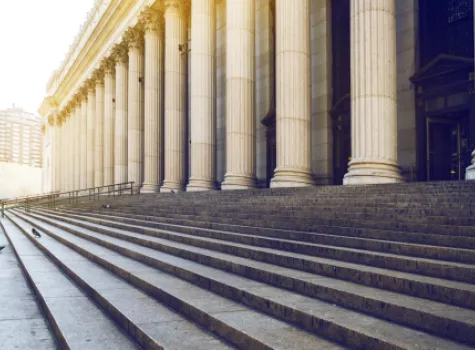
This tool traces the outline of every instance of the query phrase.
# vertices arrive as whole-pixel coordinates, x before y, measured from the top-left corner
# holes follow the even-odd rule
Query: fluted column
[[[271,183],[271,187],[299,187],[312,185],[311,162],[311,99],[310,78],[311,74],[310,55],[310,0],[276,0],[276,132],[277,152],[275,173]]]
[[[55,159],[54,174],[55,172],[53,191],[58,192],[61,190],[61,173],[60,169],[61,165],[61,126],[62,122],[61,117],[62,119],[60,112],[56,113],[54,129],[55,137],[54,149],[55,147]]]
[[[49,176],[48,191],[46,192],[51,192],[55,191],[56,167],[56,136],[55,119],[56,119],[55,115],[56,111],[52,111],[52,114],[48,116],[47,125],[49,137],[50,158],[49,171]]]
[[[81,102],[80,130],[80,148],[79,152],[80,166],[80,185],[79,189],[84,189],[88,187],[87,174],[88,176],[87,165],[87,135],[87,131],[88,99],[88,95],[86,91],[83,98]]]
[[[66,135],[65,144],[67,169],[65,173],[66,173],[66,190],[69,191],[73,189],[73,183],[74,179],[73,176],[74,146],[73,125],[72,127],[73,122],[73,118],[75,111],[70,105],[69,111],[66,122]]]
[[[114,150],[114,167],[115,171],[114,180],[115,183],[122,183],[127,182],[128,170],[127,171],[128,154],[128,136],[127,132],[128,126],[128,101],[127,97],[128,93],[128,58],[127,49],[124,45],[119,45],[114,50],[116,62],[116,113],[115,124],[114,141],[115,145]]]
[[[55,187],[55,191],[60,192],[62,191],[62,168],[63,162],[62,155],[63,129],[63,111],[56,117],[56,123],[55,127],[56,131],[56,163],[55,170],[56,174]]]
[[[87,158],[86,165],[87,169],[86,180],[86,188],[94,187],[94,174],[95,134],[96,123],[95,118],[96,107],[95,94],[95,81],[91,80],[88,84],[87,112],[87,136],[86,140]]]
[[[65,113],[63,125],[63,136],[62,140],[63,156],[63,165],[62,170],[63,172],[62,191],[69,191],[70,172],[69,174],[70,166],[70,148],[71,142],[69,134],[70,118],[70,110],[68,106]]]
[[[215,0],[193,0],[191,6],[191,125],[190,129],[191,135],[191,173],[187,191],[203,191],[215,189],[215,159],[216,137],[216,120],[215,105],[216,93],[215,88],[216,66],[216,5]]]
[[[186,113],[185,109],[186,103],[186,54],[176,49],[185,44],[187,39],[185,13],[185,2],[180,0],[166,0],[164,13],[165,21],[165,130],[165,159],[164,159],[165,171],[164,182],[161,188],[161,192],[180,191],[184,190],[185,182],[185,151],[186,143],[185,139],[186,123]]]
[[[95,145],[94,150],[94,187],[104,186],[104,149],[103,145],[104,141],[104,75],[102,71],[97,71],[94,77],[95,79],[95,132],[94,141]]]
[[[466,180],[475,180],[475,150],[471,153],[472,159],[472,163],[466,170],[466,177],[465,175]],[[472,103],[471,109],[472,107],[474,111],[475,111],[475,100],[474,98],[471,99]],[[475,6],[473,6],[474,14],[474,18],[475,16]],[[474,22],[474,34],[475,32],[475,20]],[[475,86],[475,81],[471,83],[474,84],[474,88]],[[473,131],[471,134],[474,135]],[[471,115],[473,116],[475,112],[473,114]],[[475,39],[475,34],[474,37]],[[471,92],[474,93],[475,93],[475,92]]]
[[[222,190],[247,189],[255,186],[256,163],[255,106],[254,94],[255,84],[255,0],[228,0],[226,8],[227,21],[226,36],[227,49],[226,54],[226,165],[226,173],[222,186]]]
[[[144,131],[144,181],[141,193],[154,193],[159,192],[159,188],[161,181],[161,144],[162,124],[161,101],[160,97],[162,92],[160,84],[161,80],[160,68],[161,56],[161,24],[159,21],[159,13],[151,9],[147,9],[142,18],[144,23],[145,33],[145,64],[144,117],[145,130]]]
[[[80,93],[77,97],[76,104],[74,132],[74,190],[80,189],[81,181],[80,182],[81,174],[81,164],[80,160],[81,140],[81,106],[82,96]]]
[[[105,69],[104,86],[104,185],[109,185],[114,184],[114,154],[115,114],[116,96],[115,92],[116,88],[115,71],[115,64],[113,60],[107,59],[104,64]]]
[[[397,108],[396,104],[397,94],[396,69],[396,33],[395,0],[372,0],[358,1],[352,0],[351,5],[351,92],[352,114],[351,126],[352,130],[352,159],[349,164],[349,170],[344,179],[345,185],[362,184],[395,183],[401,181],[400,171],[397,161]]]
[[[127,33],[126,38],[128,46],[129,61],[128,78],[128,181],[133,181],[134,193],[139,192],[142,183],[143,151],[143,82],[143,34],[139,31],[135,29],[130,29]]]

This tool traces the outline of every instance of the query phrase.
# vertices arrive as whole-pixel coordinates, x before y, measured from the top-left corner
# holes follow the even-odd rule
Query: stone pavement
[[[28,285],[13,251],[12,246],[10,246],[1,228],[0,229],[0,245],[7,245],[0,253],[0,348],[4,350],[15,349],[56,349],[56,344],[54,338],[42,313],[38,304],[35,296]]]

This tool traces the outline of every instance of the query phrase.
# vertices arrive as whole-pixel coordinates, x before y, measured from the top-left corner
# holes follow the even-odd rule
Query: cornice
[[[57,70],[57,77],[54,90],[50,94],[56,96],[61,107],[65,106],[82,87],[84,83],[100,65],[104,58],[108,57],[112,58],[116,61],[126,59],[125,55],[117,57],[111,55],[115,46],[123,42],[123,37],[126,30],[131,27],[136,27],[139,20],[140,13],[146,8],[153,5],[153,8],[160,9],[162,0],[112,0],[110,1],[100,1],[99,7],[106,2],[108,5],[101,14],[101,16],[96,16],[95,22],[95,26],[89,33],[81,49],[78,49],[74,60],[72,60],[66,65]],[[46,115],[49,109],[46,109],[42,115]]]
[[[72,44],[69,49],[69,51],[59,69],[54,73],[55,77],[52,77],[59,81],[63,80],[68,71],[86,44],[100,20],[109,7],[113,0],[95,0],[93,7],[88,13],[85,21],[81,27]]]

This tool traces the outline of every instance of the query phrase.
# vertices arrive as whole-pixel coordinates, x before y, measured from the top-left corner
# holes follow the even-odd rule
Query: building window
[[[419,0],[419,12],[421,29],[420,52],[420,66],[423,67],[439,55],[443,54],[467,58],[474,57],[474,36],[473,13],[473,0]]]

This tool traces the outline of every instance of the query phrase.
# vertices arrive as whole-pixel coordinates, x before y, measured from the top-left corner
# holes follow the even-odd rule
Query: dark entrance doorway
[[[455,180],[463,180],[466,168],[470,159],[469,136],[469,121],[468,114],[461,115],[440,117],[427,119],[427,137],[428,157],[427,161],[428,165],[428,180],[432,181]]]
[[[277,165],[276,162],[276,118],[275,111],[273,108],[260,123],[266,126],[266,162],[266,186],[270,188],[270,183]]]
[[[465,178],[465,171],[471,160],[471,152],[475,147],[475,117],[473,88],[474,76],[474,60],[473,0],[419,0],[419,21],[418,70],[410,79],[414,86],[416,105],[416,149],[417,177],[419,181],[461,180]]]
[[[350,79],[350,0],[333,0],[331,5],[332,9],[332,96],[333,97],[331,114],[332,118],[333,138],[333,184],[343,184],[343,178],[348,169],[348,165],[351,155],[351,101],[350,92],[351,88]]]
[[[348,164],[351,159],[351,124],[350,101],[350,97],[348,94],[339,104],[338,102],[332,112],[333,140],[333,183],[339,185],[343,184],[343,179],[348,169]]]

